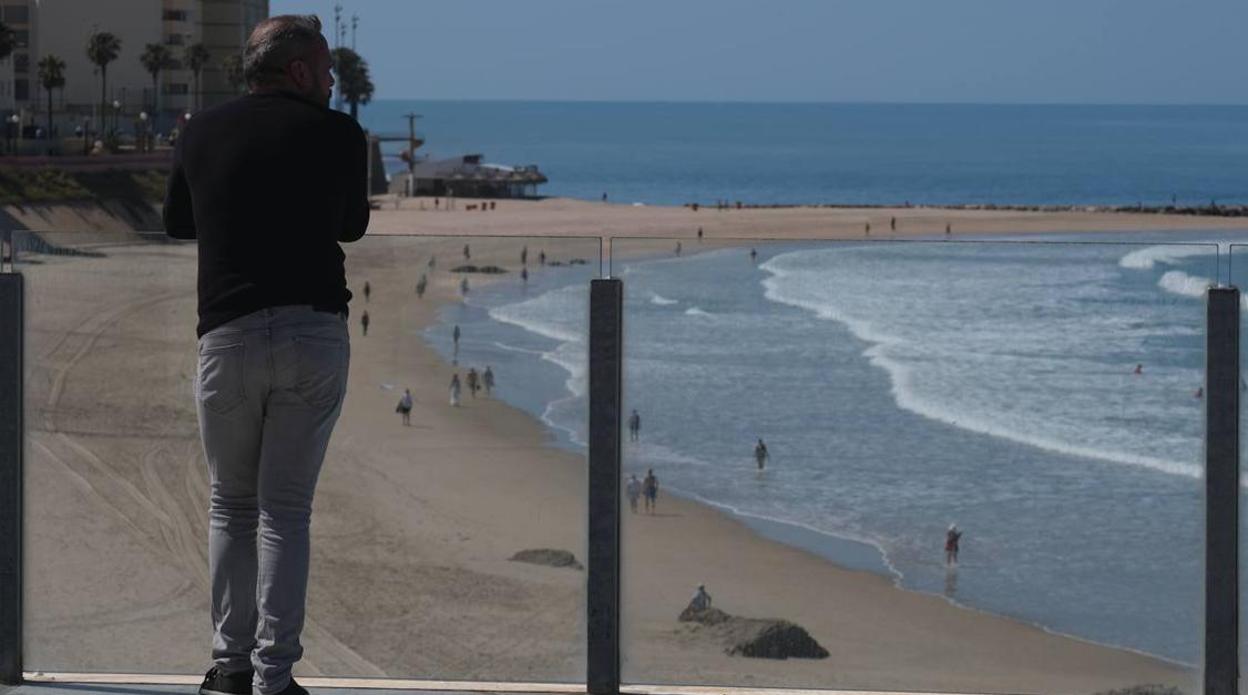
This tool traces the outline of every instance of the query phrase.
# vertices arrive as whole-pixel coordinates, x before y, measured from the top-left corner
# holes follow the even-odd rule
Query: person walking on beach
[[[370,317],[366,309],[365,311],[362,312],[361,319],[362,330],[363,336],[367,336],[369,326],[370,322]]]
[[[539,265],[545,266],[547,257],[544,250],[539,250]]]
[[[416,292],[418,299],[422,299],[425,292],[427,288],[427,276],[424,274],[422,274],[416,285]]]
[[[472,398],[475,399],[477,391],[479,390],[479,375],[475,368],[469,368],[466,377],[466,381],[468,389]]]
[[[697,231],[697,238],[700,243],[703,239],[703,228],[699,227]]]
[[[368,303],[370,299],[371,292],[371,288],[370,284],[367,280],[364,284],[363,291],[365,298],[366,303]]]
[[[469,292],[469,281],[467,277],[461,278],[460,287],[461,296],[466,297]]]
[[[648,471],[643,483],[643,492],[645,499],[645,508],[647,512],[653,514],[657,504],[657,496],[659,488],[659,483],[651,467]]]
[[[952,235],[951,234],[951,224],[947,222],[945,230],[945,234],[947,237]]]
[[[459,407],[460,403],[461,388],[461,384],[458,373],[454,373],[449,387],[450,391],[450,404],[454,407]]]
[[[897,217],[894,216],[890,217],[890,231],[896,231],[896,218]]]
[[[429,260],[427,263],[427,267],[431,272],[436,266],[436,255],[431,255]]]
[[[957,529],[956,524],[951,524],[946,534],[945,550],[946,558],[946,565],[952,567],[957,565],[960,543],[962,532]]]
[[[458,353],[459,346],[461,335],[461,331],[460,327],[457,323],[453,328],[452,335],[454,352]]]
[[[527,267],[523,267],[521,271],[521,275],[522,283],[527,284],[528,276],[528,272]]]
[[[405,389],[404,394],[401,398],[396,408],[396,412],[401,414],[403,425],[410,426],[410,415],[413,405],[413,400],[409,389]]]
[[[756,446],[754,450],[754,455],[756,459],[758,468],[760,471],[764,470],[766,463],[769,458],[769,452],[762,438],[759,438]]]
[[[482,375],[482,381],[485,391],[487,397],[490,396],[495,383],[494,378],[494,374],[490,366],[488,364]]]
[[[527,245],[522,248],[520,256],[521,262],[523,266],[527,265]]]
[[[675,249],[675,253],[676,257],[681,255],[682,247],[681,242],[677,241],[676,244]]]
[[[183,128],[172,159],[162,216],[167,235],[198,242],[198,359],[194,395],[210,490],[207,558],[208,602],[212,624],[211,661],[198,693],[209,695],[307,695],[290,673],[301,657],[311,548],[309,530],[314,491],[346,393],[350,346],[347,318],[350,298],[340,244],[364,237],[370,219],[366,137],[355,120],[328,107],[334,81],[330,51],[316,16],[278,15],[259,21],[242,51],[247,95],[198,112]]]
[[[470,260],[471,258],[470,248],[469,244],[465,244],[463,248],[463,256],[465,260]]]
[[[638,509],[638,501],[642,491],[642,485],[640,480],[638,480],[635,474],[631,474],[626,486],[626,493],[629,501],[631,512],[636,513]]]
[[[628,422],[630,437],[630,441],[635,442],[639,440],[639,435],[641,424],[641,419],[637,410],[633,408]]]

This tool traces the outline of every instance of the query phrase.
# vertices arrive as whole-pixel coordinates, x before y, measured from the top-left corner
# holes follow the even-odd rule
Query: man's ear
[[[296,60],[289,63],[288,72],[291,80],[296,88],[301,90],[306,89],[312,84],[312,76],[308,64],[302,60]]]

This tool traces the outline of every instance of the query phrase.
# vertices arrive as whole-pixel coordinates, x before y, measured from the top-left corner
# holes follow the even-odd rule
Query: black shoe
[[[294,679],[292,678],[288,686],[277,695],[308,695],[308,691],[304,688],[296,683]]]
[[[219,668],[214,666],[206,674],[203,682],[198,691],[199,695],[252,695],[252,683],[254,671],[250,669],[246,671],[230,675],[224,674]]]

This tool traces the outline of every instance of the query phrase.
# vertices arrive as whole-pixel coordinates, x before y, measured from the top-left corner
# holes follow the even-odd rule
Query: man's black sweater
[[[366,140],[363,132],[351,117],[282,92],[248,95],[194,115],[178,139],[163,212],[166,233],[177,239],[198,239],[199,336],[231,320],[266,307],[303,304],[345,313],[351,294],[346,287],[343,253],[338,243],[359,240],[365,233],[369,219]]]

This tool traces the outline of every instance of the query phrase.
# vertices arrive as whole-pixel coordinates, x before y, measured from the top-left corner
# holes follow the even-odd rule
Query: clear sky
[[[317,13],[332,29],[334,1],[360,17],[356,47],[371,65],[378,98],[573,100],[934,102],[1022,103],[1248,103],[1248,2],[1238,0],[527,0],[271,0],[271,13]]]

